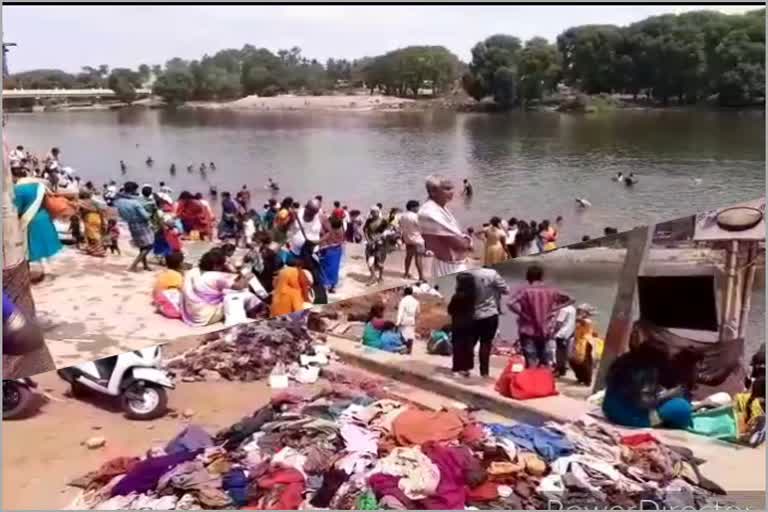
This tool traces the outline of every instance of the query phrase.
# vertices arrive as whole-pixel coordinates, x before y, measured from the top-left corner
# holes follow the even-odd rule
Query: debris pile
[[[180,376],[183,381],[199,381],[223,379],[249,382],[266,378],[278,367],[287,369],[317,363],[326,364],[328,353],[307,327],[308,314],[301,314],[266,320],[256,323],[241,325],[222,332],[216,338],[206,341],[196,348],[168,361],[168,367],[180,371]]]
[[[659,509],[674,507],[704,507],[722,489],[701,476],[691,451],[667,446],[646,433],[624,436],[592,420],[540,426],[478,422],[469,412],[453,409],[433,411],[390,398],[378,398],[353,386],[329,384],[320,390],[304,386],[275,395],[271,403],[213,436],[198,426],[188,425],[164,447],[140,457],[124,456],[106,462],[98,469],[70,483],[85,490],[72,507],[80,509],[220,509],[227,508],[273,510],[344,509],[371,510],[381,509],[462,510],[468,506],[484,509],[542,509],[553,501],[568,507],[605,509],[609,507],[634,508],[654,502]]]

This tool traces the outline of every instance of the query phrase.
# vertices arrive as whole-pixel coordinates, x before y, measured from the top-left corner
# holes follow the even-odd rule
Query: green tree
[[[517,91],[518,61],[522,47],[520,39],[514,36],[498,34],[488,38],[472,47],[472,59],[469,65],[469,71],[462,79],[462,84],[466,92],[476,99],[492,96],[495,102],[503,108],[510,108],[517,100]]]
[[[188,70],[178,69],[172,69],[164,72],[158,77],[153,86],[153,93],[163,98],[168,104],[177,105],[192,99],[195,85],[194,80],[191,74]]]
[[[569,84],[577,87],[588,93],[612,92],[618,88],[617,73],[619,62],[618,49],[623,43],[623,35],[619,27],[611,25],[587,25],[568,29],[557,38],[557,45],[563,60],[563,67],[564,77]]]
[[[108,78],[107,83],[108,88],[114,91],[117,98],[121,101],[130,104],[136,99],[136,89],[141,86],[142,82],[141,76],[138,72],[125,68],[114,68],[111,72]]]
[[[521,99],[528,101],[542,98],[543,94],[555,90],[561,74],[561,68],[560,55],[556,47],[543,38],[535,37],[527,42],[519,55],[518,71],[519,75],[519,92]]]

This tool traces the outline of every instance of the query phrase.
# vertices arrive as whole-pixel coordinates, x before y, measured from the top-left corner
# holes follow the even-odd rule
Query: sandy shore
[[[229,102],[189,102],[184,105],[191,108],[258,111],[361,111],[384,110],[398,110],[415,103],[415,100],[378,95],[369,95],[341,95],[307,96],[283,95],[271,97],[248,96],[244,98]]]

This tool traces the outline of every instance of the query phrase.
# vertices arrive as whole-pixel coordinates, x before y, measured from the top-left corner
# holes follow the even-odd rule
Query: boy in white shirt
[[[563,377],[567,372],[569,350],[574,338],[577,312],[575,305],[571,304],[558,310],[553,331],[554,333],[552,342],[554,351],[553,358],[555,362],[555,373],[556,377]]]

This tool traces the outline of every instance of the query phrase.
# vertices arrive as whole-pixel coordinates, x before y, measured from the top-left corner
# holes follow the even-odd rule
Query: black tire
[[[76,399],[80,399],[84,398],[88,396],[90,392],[90,388],[87,387],[79,382],[76,381],[71,383],[70,389],[70,393],[72,397]]]
[[[26,386],[17,383],[13,381],[5,381],[3,384],[3,419],[15,419],[24,415],[30,406],[34,395],[31,389]]]
[[[123,391],[120,397],[121,406],[127,417],[134,420],[146,421],[158,418],[164,416],[167,411],[167,393],[165,388],[154,384],[139,382],[135,382]],[[149,410],[137,410],[133,404],[132,394],[136,394],[140,390],[156,394],[156,403],[154,407]]]

